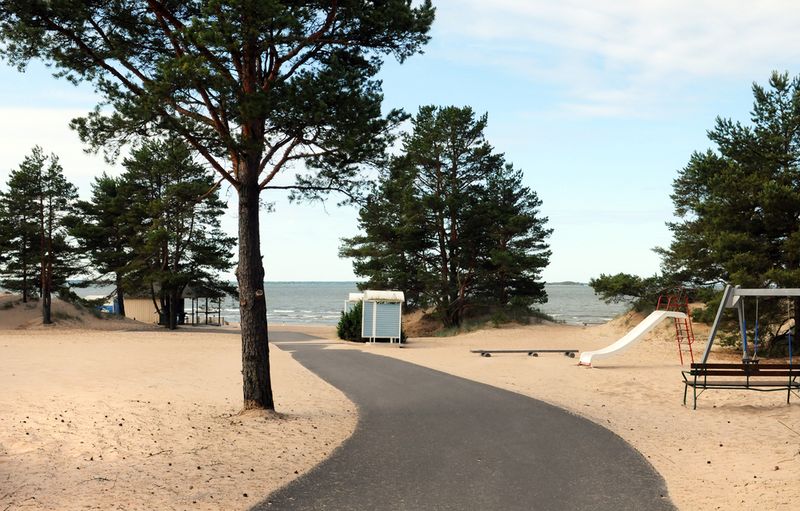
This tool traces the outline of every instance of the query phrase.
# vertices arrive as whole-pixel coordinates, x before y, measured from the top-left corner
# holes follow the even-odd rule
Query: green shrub
[[[337,325],[337,334],[340,339],[351,341],[362,341],[361,332],[362,306],[362,302],[358,302],[349,312],[342,312],[339,322]]]

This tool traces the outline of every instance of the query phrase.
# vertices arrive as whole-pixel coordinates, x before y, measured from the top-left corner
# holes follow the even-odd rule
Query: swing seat
[[[787,390],[787,404],[793,392],[797,395],[800,390],[800,367],[789,364],[764,364],[749,362],[747,363],[692,363],[689,371],[682,371],[682,376],[685,384],[683,403],[686,404],[688,388],[693,387],[693,409],[696,409],[698,396],[708,389],[732,389],[762,391],[776,391]]]

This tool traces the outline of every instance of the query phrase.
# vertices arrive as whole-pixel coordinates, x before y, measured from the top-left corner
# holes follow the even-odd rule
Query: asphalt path
[[[611,432],[587,420],[531,398],[402,361],[353,350],[327,350],[318,339],[300,334],[273,331],[270,338],[282,349],[290,351],[297,361],[343,392],[358,406],[359,419],[355,432],[327,460],[252,508],[260,510],[605,510],[650,510],[673,509],[663,480],[639,453]]]

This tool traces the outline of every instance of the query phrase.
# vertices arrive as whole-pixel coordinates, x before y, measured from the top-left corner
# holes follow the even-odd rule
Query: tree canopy
[[[661,251],[667,273],[684,275],[686,280],[705,285],[724,282],[750,287],[778,286],[785,287],[800,287],[800,122],[800,77],[790,79],[788,74],[773,73],[767,87],[753,84],[754,102],[750,125],[728,119],[717,118],[715,127],[708,132],[709,139],[716,144],[716,151],[694,152],[674,183],[672,196],[678,221],[668,224],[674,238],[668,249]]]
[[[749,124],[717,117],[714,128],[707,132],[715,148],[693,154],[674,182],[672,198],[678,220],[668,224],[674,238],[669,247],[661,250],[664,271],[674,279],[705,286],[728,283],[745,287],[800,287],[800,77],[790,78],[787,73],[774,72],[765,87],[754,82],[752,88],[754,101]],[[798,319],[800,304],[796,299],[792,307],[776,300],[760,303],[761,331],[768,338],[778,338],[791,315]],[[749,318],[755,317],[755,311],[748,307]]]
[[[669,294],[669,289],[677,287],[670,283],[667,277],[655,275],[651,277],[643,278],[635,275],[624,273],[613,274],[615,275],[603,274],[596,278],[591,278],[589,284],[597,295],[607,303],[629,303],[636,312],[648,312],[655,309],[660,295]],[[671,294],[679,294],[674,292]]]
[[[380,186],[375,189],[360,212],[359,221],[363,234],[343,241],[341,256],[354,258],[354,273],[369,279],[363,286],[402,288],[411,307],[434,307],[445,325],[458,326],[467,314],[498,307],[520,307],[526,310],[531,304],[547,300],[543,283],[539,281],[540,272],[548,263],[550,252],[545,240],[552,231],[545,228],[546,219],[539,215],[540,201],[535,192],[522,184],[522,173],[506,162],[503,155],[495,152],[484,136],[488,116],[476,116],[471,108],[424,106],[412,120],[413,131],[403,137],[403,150],[385,169]]]
[[[89,201],[79,201],[75,203],[76,214],[69,219],[70,232],[77,242],[87,265],[92,268],[86,272],[92,274],[93,278],[92,282],[112,282],[115,286],[118,314],[125,316],[125,289],[124,278],[135,255],[130,243],[135,226],[128,218],[129,204],[122,190],[123,178],[113,177],[104,173],[94,179],[92,186],[92,195]]]

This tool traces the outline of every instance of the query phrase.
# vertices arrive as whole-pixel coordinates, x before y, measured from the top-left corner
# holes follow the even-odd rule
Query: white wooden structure
[[[351,311],[355,305],[363,300],[364,293],[349,293],[348,298],[344,303],[344,312],[347,313]]]
[[[378,339],[387,339],[391,342],[401,342],[402,305],[404,301],[404,293],[400,291],[387,291],[367,290],[363,292],[362,327],[362,337],[374,342]]]
[[[125,305],[125,317],[141,322],[158,324],[159,316],[151,298],[128,298],[126,297],[124,301]]]

